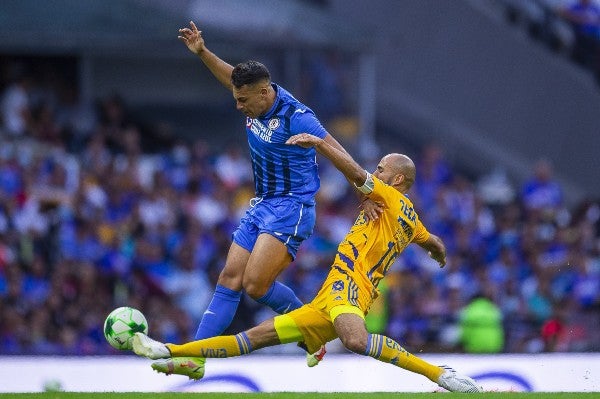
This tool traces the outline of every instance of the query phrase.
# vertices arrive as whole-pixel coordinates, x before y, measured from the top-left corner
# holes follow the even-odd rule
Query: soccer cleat
[[[132,349],[137,355],[144,356],[148,358],[153,359],[169,358],[172,355],[166,345],[150,338],[145,334],[140,332],[136,332],[132,339]]]
[[[326,353],[326,349],[324,345],[322,345],[317,352],[316,352],[312,354],[307,353],[306,358],[306,360],[308,367],[313,367],[319,364],[320,361],[322,361]]]
[[[205,358],[193,357],[176,357],[152,363],[151,367],[156,371],[168,375],[175,374],[187,376],[192,380],[196,380],[200,379],[204,376],[205,368],[204,369],[205,362]]]
[[[459,374],[452,368],[448,366],[439,366],[445,370],[439,378],[437,382],[439,386],[449,391],[454,392],[472,393],[483,392],[483,388],[479,385],[471,378],[467,376]]]

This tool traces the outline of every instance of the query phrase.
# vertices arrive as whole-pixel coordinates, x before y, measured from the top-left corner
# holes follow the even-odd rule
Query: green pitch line
[[[561,392],[557,393],[545,393],[541,392],[531,393],[497,392],[488,392],[480,394],[471,394],[449,393],[447,397],[442,393],[316,393],[312,392],[308,393],[285,392],[281,393],[164,393],[139,393],[135,392],[123,393],[88,393],[66,392],[43,392],[45,393],[0,394],[0,399],[407,399],[411,398],[422,399],[437,399],[474,398],[478,397],[488,399],[600,399],[600,392],[582,393]]]

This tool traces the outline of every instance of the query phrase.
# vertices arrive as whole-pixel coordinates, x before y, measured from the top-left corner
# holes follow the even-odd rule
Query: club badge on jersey
[[[268,121],[268,126],[271,130],[275,130],[279,127],[280,123],[279,118],[273,118]]]

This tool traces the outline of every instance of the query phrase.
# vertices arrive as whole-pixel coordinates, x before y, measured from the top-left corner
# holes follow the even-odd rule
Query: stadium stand
[[[73,41],[66,40],[78,29],[63,17],[43,57],[36,56],[43,30],[18,43],[19,20],[7,17],[24,2],[8,1],[0,44],[2,119],[0,136],[0,354],[89,355],[115,353],[103,340],[102,324],[109,311],[124,304],[141,308],[150,322],[151,335],[163,341],[188,341],[223,261],[230,234],[253,192],[243,155],[224,150],[240,130],[232,114],[221,110],[232,105],[210,87],[198,107],[191,107],[195,100],[180,82],[174,95],[156,78],[165,68],[137,77],[135,91],[129,83],[118,93],[102,91],[118,70],[134,71],[139,64],[121,57],[128,51],[139,57],[140,33],[150,29],[147,25],[129,26],[125,21],[149,9],[140,2],[120,2],[123,19],[115,22],[109,6],[95,5],[113,32],[124,29],[127,39],[120,50],[113,48],[120,40],[95,28]],[[600,295],[600,203],[584,162],[595,145],[595,120],[587,111],[595,108],[597,95],[583,90],[587,82],[564,65],[548,60],[493,25],[484,25],[468,2],[380,2],[390,7],[403,7],[405,22],[381,25],[381,32],[391,31],[374,49],[389,55],[379,57],[377,145],[406,151],[417,162],[418,178],[411,196],[430,229],[447,241],[448,268],[440,270],[417,250],[409,251],[395,264],[387,281],[387,334],[413,350],[436,352],[461,352],[458,326],[462,310],[476,294],[483,292],[501,308],[506,337],[503,352],[600,351]],[[320,162],[322,179],[316,230],[282,278],[305,300],[310,299],[329,266],[337,243],[356,216],[357,208],[346,182],[327,162]],[[161,20],[151,13],[145,20],[161,26],[150,38],[168,61],[153,54],[140,61],[149,68],[166,62],[173,70],[182,65],[176,52],[168,51],[173,15]],[[264,309],[244,300],[231,330],[236,332],[266,317]],[[564,92],[563,119],[552,119],[537,130],[533,117],[552,114],[551,93]],[[559,126],[570,126],[577,119],[581,142],[541,140],[559,135]],[[329,36],[326,29],[306,41],[327,48],[344,36]],[[530,166],[543,159],[532,152],[551,154],[550,168],[541,179]],[[339,11],[348,2],[322,1],[306,13]],[[234,26],[216,35],[221,47],[240,37]],[[442,16],[463,17],[465,30],[456,33]],[[345,19],[360,21],[359,0],[346,10]],[[520,75],[500,60],[513,57],[522,61]],[[161,104],[140,102],[156,95],[182,101]],[[90,33],[99,53],[89,59],[90,47],[80,47]],[[39,24],[47,22],[49,10],[32,6]],[[420,21],[421,12],[442,31],[439,36]],[[241,47],[235,58],[244,56],[258,44],[254,42]],[[520,156],[531,161],[515,169],[510,161]],[[550,81],[554,84],[536,92],[531,84]],[[468,77],[457,83],[450,78],[467,69]],[[426,64],[448,67],[422,73]],[[518,97],[525,114],[509,105]],[[155,1],[157,8],[183,3]],[[498,74],[490,78],[488,65],[498,66]],[[580,148],[581,161],[567,155]],[[351,136],[348,145],[353,154],[358,148]],[[300,33],[293,42],[296,50],[304,38]],[[77,13],[94,12],[73,4]],[[365,46],[361,40],[349,44],[354,48]],[[495,55],[484,52],[495,44]],[[194,125],[196,114],[205,124]],[[463,55],[447,60],[447,53]],[[496,106],[506,112],[488,112]]]
[[[229,244],[229,234],[253,192],[246,159],[235,152],[218,151],[202,140],[189,143],[174,139],[157,148],[127,110],[127,105],[117,98],[106,98],[91,108],[46,88],[57,85],[30,85],[24,132],[18,137],[9,134],[3,124],[0,167],[0,354],[101,354],[113,352],[102,337],[102,321],[110,309],[125,304],[139,307],[147,314],[154,336],[167,341],[188,341]],[[536,195],[508,180],[479,176],[477,181],[461,173],[445,158],[442,148],[428,144],[416,157],[419,176],[412,196],[429,226],[447,242],[449,253],[448,269],[440,270],[418,251],[409,251],[395,264],[388,282],[389,321],[386,332],[409,347],[432,351],[460,351],[455,333],[461,310],[479,290],[489,295],[502,309],[506,338],[505,352],[534,352],[546,350],[547,323],[556,319],[562,326],[552,350],[571,351],[599,350],[597,327],[600,298],[600,203],[587,201],[568,209],[559,196],[556,202],[529,202]],[[354,219],[357,207],[342,178],[322,161],[323,188],[320,195],[317,229],[283,278],[307,301],[329,265],[339,238]],[[265,311],[245,302],[234,330],[255,322]],[[3,97],[10,95],[12,85],[4,85]],[[86,128],[74,134],[76,123]]]

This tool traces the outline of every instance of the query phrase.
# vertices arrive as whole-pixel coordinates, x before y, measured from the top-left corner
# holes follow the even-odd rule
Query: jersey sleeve
[[[323,139],[328,133],[326,129],[322,125],[313,112],[307,108],[297,108],[290,119],[290,129],[292,134],[308,133]]]
[[[416,243],[417,244],[423,243],[429,239],[430,235],[429,231],[426,228],[420,220],[418,217],[416,222],[415,229],[415,233],[413,237],[412,242]]]
[[[364,185],[358,188],[362,193],[366,195],[371,199],[375,201],[380,201],[385,204],[393,200],[398,192],[393,188],[389,186],[384,183],[379,179],[371,174],[367,172],[367,178]]]

